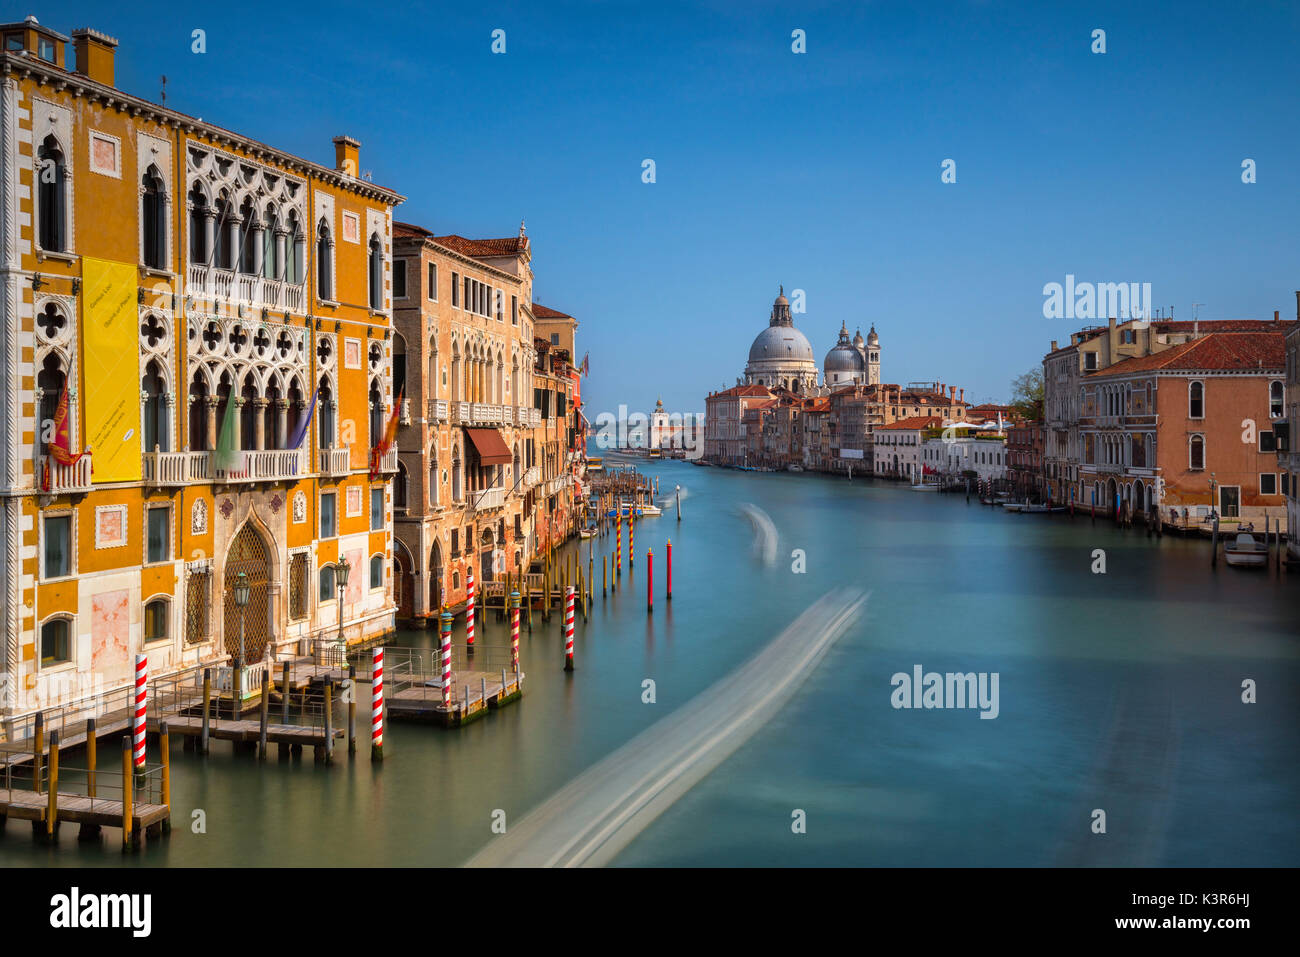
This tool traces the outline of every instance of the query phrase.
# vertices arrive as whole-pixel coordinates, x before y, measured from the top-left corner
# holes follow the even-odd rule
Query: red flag
[[[370,477],[373,481],[379,472],[383,455],[392,447],[397,432],[399,415],[404,395],[404,388],[393,408],[393,409],[381,440],[371,451]]]
[[[48,456],[64,467],[75,465],[87,452],[74,453],[71,451],[68,418],[68,407],[69,401],[67,387],[65,382],[55,411],[53,439],[47,444]],[[42,479],[43,490],[48,491],[50,487],[50,471],[48,457],[44,464]]]

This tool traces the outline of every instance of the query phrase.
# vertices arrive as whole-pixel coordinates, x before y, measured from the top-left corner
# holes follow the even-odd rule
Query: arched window
[[[57,355],[51,353],[43,360],[36,384],[40,394],[39,422],[41,435],[52,435],[58,406],[66,381],[66,373],[61,360]]]
[[[304,281],[305,271],[305,256],[306,242],[298,215],[296,211],[290,211],[288,229],[289,233],[288,241],[291,252],[286,272],[288,281],[294,284],[300,284]]]
[[[239,408],[240,436],[240,446],[241,450],[249,451],[258,449],[257,438],[257,427],[258,395],[256,383],[251,372],[245,376],[243,385],[240,391],[240,396],[242,403]]]
[[[142,397],[142,430],[143,448],[145,452],[159,451],[170,452],[169,437],[170,433],[167,411],[167,389],[156,360],[151,360],[147,366],[141,382]]]
[[[144,175],[142,184],[143,188],[141,203],[142,244],[143,261],[146,266],[160,270],[167,268],[166,242],[167,232],[166,203],[164,183],[156,166],[151,165]]]
[[[453,445],[452,477],[452,501],[457,502],[462,501],[462,491],[461,458],[459,444]]]
[[[406,393],[407,357],[404,337],[395,333],[393,341],[392,364],[392,390],[395,400]]]
[[[191,451],[201,451],[210,450],[208,431],[207,397],[208,393],[206,381],[200,371],[196,371],[189,388],[189,413],[188,446]]]
[[[41,664],[45,666],[71,660],[70,623],[67,618],[54,618],[43,624],[41,628]]]
[[[325,565],[320,569],[319,576],[319,600],[323,602],[332,600],[336,598],[335,569],[333,565]]]
[[[431,446],[429,454],[428,479],[428,503],[432,506],[438,505],[440,500],[440,476],[436,448]]]
[[[1205,466],[1205,441],[1202,435],[1196,434],[1189,437],[1189,468],[1193,470],[1203,470]]]
[[[146,603],[144,611],[144,642],[160,641],[168,637],[169,602],[165,599],[159,598]]]
[[[334,415],[332,391],[327,380],[322,378],[319,386],[317,415],[318,427],[318,448],[327,449],[333,447],[334,425]]]
[[[404,512],[408,507],[408,497],[409,475],[406,465],[399,460],[397,473],[393,487],[393,503],[395,512],[400,511]]]
[[[378,378],[372,380],[368,396],[369,404],[369,412],[370,444],[372,448],[379,444],[384,431],[383,412],[383,398]]]
[[[238,251],[238,268],[241,273],[251,275],[257,273],[258,236],[255,234],[261,231],[261,226],[250,198],[246,198],[240,207],[239,213],[242,224],[240,247]]]
[[[212,251],[208,248],[207,225],[209,212],[206,197],[200,185],[196,183],[188,194],[190,207],[189,218],[189,245],[191,262],[201,265],[207,265]]]
[[[369,567],[369,587],[372,589],[384,588],[384,563],[382,555],[375,555],[370,558]]]
[[[267,206],[265,211],[262,241],[262,276],[267,279],[280,280],[284,278],[285,238],[280,232],[280,225],[278,213],[273,206]]]
[[[1188,414],[1189,418],[1198,419],[1204,418],[1204,384],[1199,381],[1193,381],[1189,383],[1189,410]]]
[[[333,245],[330,234],[330,229],[323,217],[318,226],[316,257],[318,270],[317,283],[317,293],[319,298],[325,300],[333,300],[332,268],[332,251]]]
[[[1269,389],[1270,417],[1275,418],[1281,417],[1284,413],[1284,387],[1282,382],[1278,380],[1273,380],[1270,384]]]
[[[67,192],[65,158],[56,138],[51,134],[45,138],[38,151],[38,215],[39,219],[38,242],[42,249],[49,251],[66,252],[66,232]]]
[[[233,270],[236,265],[237,226],[234,222],[234,211],[228,198],[222,197],[218,202],[215,229],[215,265],[219,268]]]
[[[372,234],[369,245],[369,298],[370,308],[374,310],[381,310],[383,306],[383,262],[382,247],[377,234]]]

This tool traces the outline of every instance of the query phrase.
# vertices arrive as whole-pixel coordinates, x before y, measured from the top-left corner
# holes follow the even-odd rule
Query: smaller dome
[[[860,348],[864,346],[864,341],[859,328],[854,335],[853,344],[855,348]]]
[[[835,374],[851,374],[864,372],[865,364],[862,354],[849,341],[846,326],[842,323],[837,343],[826,356],[823,366],[824,374],[829,377]]]
[[[874,345],[880,341],[873,324],[870,328],[868,336],[868,342]]]

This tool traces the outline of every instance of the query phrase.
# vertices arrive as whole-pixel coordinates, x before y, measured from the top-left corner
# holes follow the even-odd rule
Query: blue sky
[[[535,299],[579,317],[579,351],[592,355],[584,396],[592,413],[624,403],[647,410],[660,393],[671,410],[702,410],[706,391],[734,383],[780,284],[806,291],[808,312],[795,318],[821,360],[841,326],[877,326],[886,381],[939,379],[966,387],[967,399],[1005,398],[1009,382],[1082,322],[1044,319],[1042,285],[1052,281],[1151,282],[1156,305],[1187,319],[1199,301],[1201,318],[1295,316],[1294,290],[1300,288],[1299,7],[1295,3],[745,3],[312,4],[304,9],[236,0],[188,14],[186,4],[52,4],[23,8],[62,33],[87,24],[118,38],[117,85],[153,98],[166,73],[169,105],[319,162],[333,163],[332,137],[343,132],[362,140],[361,168],[408,197],[397,218],[474,237],[513,235],[524,216],[534,245]],[[206,30],[207,54],[191,53],[191,30]],[[806,30],[807,53],[791,53],[791,31]],[[491,32],[506,30],[506,54],[491,53]],[[1245,158],[1257,162],[1257,183],[1240,182]],[[941,163],[957,163],[957,183],[940,183]],[[1097,27],[1106,31],[1106,54],[1089,50]],[[656,162],[657,183],[640,181],[645,158]]]

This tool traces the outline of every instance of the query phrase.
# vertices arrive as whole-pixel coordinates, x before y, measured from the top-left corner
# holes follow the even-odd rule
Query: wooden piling
[[[231,707],[231,720],[238,720],[242,710],[242,698],[243,694],[242,681],[242,670],[243,664],[242,660],[235,658],[231,685],[233,689]]]
[[[602,597],[605,597],[607,593],[607,568],[608,556],[602,554]]]
[[[349,679],[351,692],[349,696],[347,717],[348,725],[347,731],[348,737],[348,754],[353,756],[356,752],[356,698],[357,694],[355,666],[349,664]]]
[[[209,751],[209,733],[211,702],[211,668],[205,668],[203,674],[203,705],[200,744],[200,753],[207,755]]]
[[[286,659],[282,664],[281,693],[281,716],[283,724],[288,724],[289,712],[290,684],[290,662]]]
[[[55,728],[49,735],[48,773],[47,780],[47,792],[46,835],[48,839],[53,839],[57,828],[58,802],[58,792],[59,732]]]
[[[88,718],[86,724],[87,779],[87,796],[92,798],[96,796],[96,773],[97,753],[96,718]]]
[[[43,753],[45,744],[44,721],[44,712],[38,712],[34,719],[33,773],[32,787],[34,791],[39,792],[43,763]]]
[[[332,762],[333,758],[332,694],[332,677],[326,677],[324,684],[324,720],[325,742],[325,759],[327,763]]]
[[[161,721],[159,727],[159,742],[161,753],[161,775],[162,801],[163,805],[170,809],[170,773],[169,750],[169,732],[167,722]],[[162,821],[163,831],[170,831],[170,815]]]
[[[1216,512],[1213,520],[1211,566],[1217,567],[1218,542],[1219,530],[1219,518]]]
[[[132,743],[130,735],[124,735],[122,741],[122,760],[121,764],[122,778],[122,844],[124,851],[132,846],[132,833],[133,811],[132,804],[134,783],[132,773]]]
[[[263,670],[261,677],[261,698],[259,710],[259,730],[258,753],[259,758],[265,759],[267,755],[267,734],[269,710],[269,670]]]

